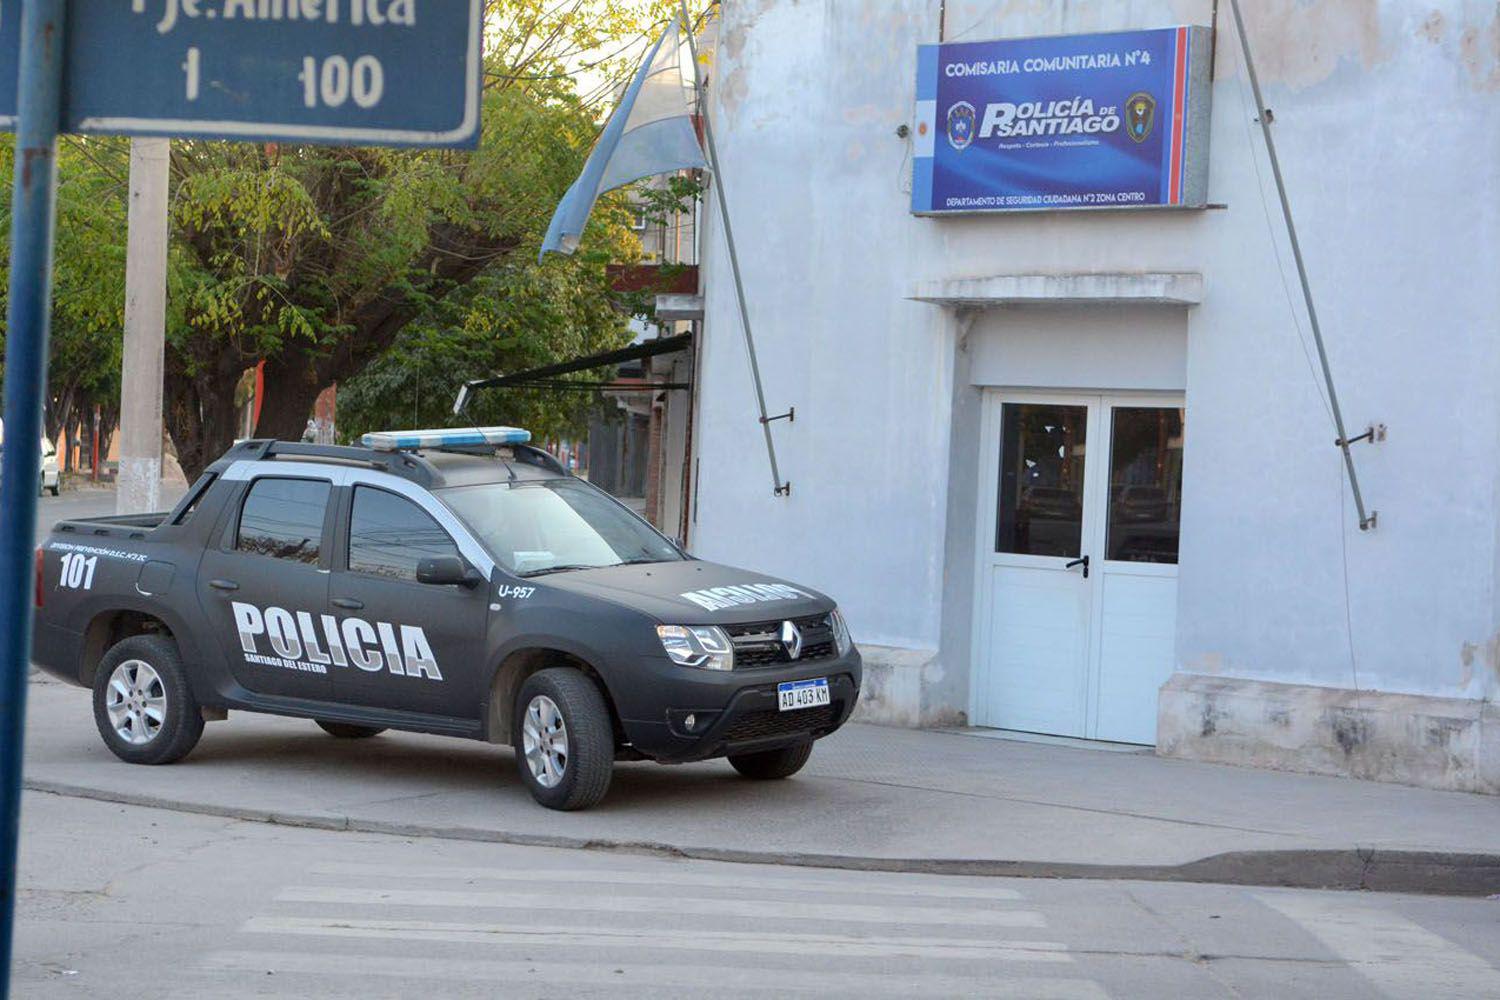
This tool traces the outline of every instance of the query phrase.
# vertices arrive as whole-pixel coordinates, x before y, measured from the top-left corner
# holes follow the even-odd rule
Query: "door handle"
[[[1070,570],[1078,566],[1082,567],[1082,575],[1084,579],[1088,578],[1089,572],[1090,558],[1087,554],[1081,557],[1073,560],[1065,564],[1065,570]]]
[[[220,591],[233,591],[239,589],[239,585],[233,581],[225,579],[214,579],[209,582],[209,586]]]
[[[364,605],[362,601],[356,599],[339,597],[332,599],[331,603],[338,607],[351,610],[363,609]]]

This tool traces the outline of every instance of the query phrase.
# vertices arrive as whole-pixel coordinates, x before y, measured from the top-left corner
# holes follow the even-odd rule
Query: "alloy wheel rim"
[[[532,777],[541,787],[552,788],[560,783],[566,770],[569,753],[567,728],[556,702],[545,695],[537,695],[529,702],[523,722],[523,752]]]
[[[130,659],[119,664],[112,673],[106,691],[106,710],[112,728],[121,739],[132,745],[141,746],[154,740],[164,724],[167,705],[165,686],[159,674],[150,664],[138,659]]]

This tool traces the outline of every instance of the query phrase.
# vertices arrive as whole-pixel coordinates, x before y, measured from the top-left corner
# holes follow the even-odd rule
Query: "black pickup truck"
[[[128,763],[157,764],[179,760],[198,742],[205,723],[242,709],[311,719],[335,738],[370,738],[388,727],[513,745],[521,779],[538,802],[558,810],[588,807],[605,796],[615,760],[693,761],[722,755],[748,778],[785,778],[804,766],[814,740],[835,731],[851,714],[861,686],[861,659],[832,600],[808,588],[692,558],[625,506],[565,470],[514,428],[367,434],[363,448],[253,440],[239,443],[211,466],[170,514],[59,522],[39,549],[34,660],[46,672],[92,691],[96,726],[111,751]]]

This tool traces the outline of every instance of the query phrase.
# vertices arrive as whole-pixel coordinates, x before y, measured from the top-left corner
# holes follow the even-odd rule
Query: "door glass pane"
[[[433,518],[410,501],[383,490],[356,486],[353,497],[349,535],[348,568],[353,571],[415,582],[417,566],[421,559],[459,555],[458,549],[446,532]]]
[[[238,526],[236,547],[240,550],[308,563],[319,562],[324,519],[331,486],[328,481],[282,478],[260,478],[253,483],[244,501]]]
[[[1183,410],[1176,408],[1142,407],[1115,407],[1112,412],[1109,506],[1106,549],[1107,560],[1177,564],[1178,546],[1181,499],[1183,437]]]
[[[1077,558],[1080,554],[1084,482],[1087,410],[1085,406],[1006,403],[1002,410],[1000,485],[997,519],[996,552]]]

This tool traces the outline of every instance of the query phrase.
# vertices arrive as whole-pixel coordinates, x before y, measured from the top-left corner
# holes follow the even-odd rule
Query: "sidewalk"
[[[518,782],[510,750],[475,742],[390,732],[368,741],[336,741],[305,721],[238,713],[207,727],[198,748],[180,764],[155,768],[121,764],[105,749],[94,728],[88,692],[49,681],[30,686],[25,780],[31,789],[288,823],[410,835],[658,852],[764,863],[1048,876],[1117,877],[1435,891],[1500,893],[1500,798],[1160,759],[1148,753],[1109,752],[853,724],[819,744],[806,771],[787,782],[755,783],[740,779],[723,760],[668,768],[645,762],[619,764],[609,797],[593,810],[565,815],[536,806]]]

